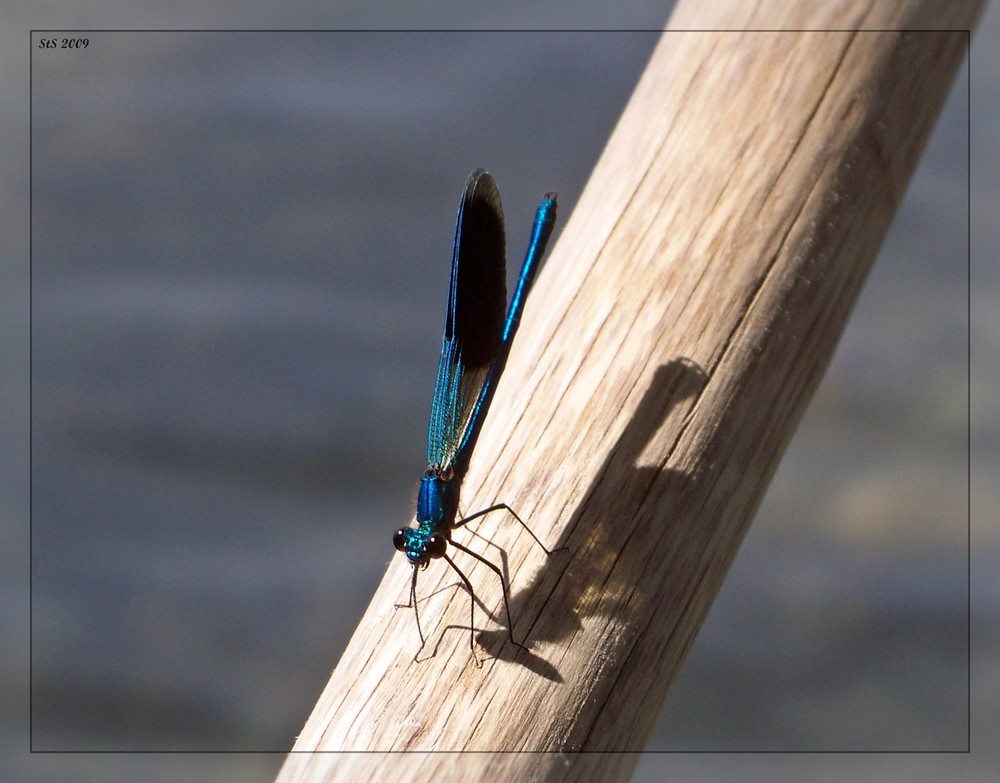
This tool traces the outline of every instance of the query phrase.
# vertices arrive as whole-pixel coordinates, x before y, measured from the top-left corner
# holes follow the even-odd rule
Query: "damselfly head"
[[[429,533],[426,529],[409,527],[397,530],[393,537],[393,544],[397,550],[403,552],[412,565],[426,567],[430,560],[444,556],[447,549],[447,538],[441,534]]]

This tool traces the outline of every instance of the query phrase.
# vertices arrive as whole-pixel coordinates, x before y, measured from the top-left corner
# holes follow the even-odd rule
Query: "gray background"
[[[502,187],[512,249],[523,246],[535,203],[543,190],[556,189],[566,217],[655,42],[654,34],[92,34],[84,52],[33,52],[33,454],[32,643],[33,749],[283,750],[300,727],[392,553],[390,532],[410,516],[439,341],[455,205],[468,170],[487,164]],[[837,355],[791,447],[665,711],[651,750],[962,750],[968,745],[967,697],[967,105],[964,67]],[[24,710],[5,712],[4,779],[132,779],[136,774],[268,780],[281,754],[25,756]],[[25,703],[27,663],[26,404],[3,409],[15,437],[5,455],[4,521],[4,626],[24,631],[4,636],[4,689]],[[995,245],[995,184],[973,170],[974,352],[995,351],[996,270],[982,261]],[[805,757],[660,755],[643,759],[639,779],[663,768],[719,775],[774,774]],[[978,363],[973,388],[974,475],[997,474],[997,417],[985,403],[997,371]],[[979,155],[996,121],[995,64],[973,55],[973,151]],[[990,649],[974,647],[973,664],[980,672],[996,658],[985,623],[997,617],[996,571],[974,569],[973,623]],[[4,261],[4,334],[26,335],[27,274],[14,247]],[[974,566],[996,561],[997,533],[984,527],[997,491],[983,480],[975,497]],[[11,205],[26,215],[26,161],[7,156]],[[12,401],[25,394],[26,341],[3,354],[23,372],[4,374]],[[902,777],[943,757],[896,756],[882,774]],[[972,704],[997,722],[996,695],[977,688]],[[632,25],[659,26],[665,12],[652,8]],[[822,757],[847,769],[867,757]],[[989,758],[957,761],[985,775]],[[10,127],[24,149],[27,128]]]

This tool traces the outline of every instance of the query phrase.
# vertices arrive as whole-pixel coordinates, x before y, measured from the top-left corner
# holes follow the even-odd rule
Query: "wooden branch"
[[[480,669],[468,648],[468,595],[445,563],[437,561],[419,577],[420,612],[429,641],[420,658],[412,612],[393,608],[407,600],[411,568],[397,555],[279,776],[280,781],[361,780],[619,779],[628,776],[636,757],[623,754],[573,755],[573,751],[641,751],[790,436],[825,367],[969,42],[966,32],[850,32],[854,29],[971,28],[982,4],[918,2],[689,2],[680,3],[670,28],[785,28],[796,32],[666,32],[537,283],[464,485],[463,508],[473,511],[503,499],[550,545],[569,548],[548,558],[508,516],[491,513],[473,532],[456,531],[457,539],[504,565],[510,576],[515,636],[528,639],[529,652],[509,644],[497,576],[458,551],[455,555],[476,586]],[[347,754],[338,751],[457,751],[449,754]],[[552,752],[460,755],[465,750]]]

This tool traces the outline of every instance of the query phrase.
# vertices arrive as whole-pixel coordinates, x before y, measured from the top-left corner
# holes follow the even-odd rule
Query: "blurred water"
[[[410,518],[415,481],[423,469],[426,420],[443,316],[455,208],[468,171],[487,164],[500,181],[512,246],[525,244],[537,199],[547,190],[560,190],[567,215],[656,41],[656,34],[124,34],[92,36],[85,59],[38,58],[33,76],[33,599],[33,741],[35,749],[288,749],[389,559],[391,531]]]
[[[538,196],[554,189],[567,216],[656,41],[656,34],[116,34],[92,34],[84,57],[33,57],[32,478],[32,747],[36,750],[286,750],[308,714],[392,553],[390,532],[410,516],[440,335],[455,205],[468,171],[485,164],[501,184],[511,247],[523,246]],[[967,745],[966,548],[966,86],[961,75],[827,378],[788,454],[670,700],[652,748],[700,750],[961,750]],[[280,757],[259,756],[261,767],[212,772],[266,778]]]

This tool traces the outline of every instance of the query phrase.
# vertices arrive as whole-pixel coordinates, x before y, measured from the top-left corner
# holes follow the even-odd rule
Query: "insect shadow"
[[[526,640],[524,646],[511,645],[505,612],[491,613],[475,595],[473,599],[499,628],[478,631],[476,642],[493,657],[514,661],[553,681],[563,681],[555,667],[531,650],[537,643],[568,641],[580,628],[583,617],[599,614],[612,615],[623,609],[638,585],[618,583],[613,567],[625,543],[643,535],[645,526],[671,524],[672,503],[661,495],[664,486],[681,488],[689,478],[685,472],[660,464],[638,465],[640,457],[667,422],[669,414],[683,402],[699,395],[708,378],[701,366],[684,357],[660,365],[643,397],[564,529],[564,533],[529,584],[522,585],[509,601],[517,638]],[[663,434],[671,440],[671,447],[660,451],[668,455],[684,427],[686,416],[679,416]],[[498,546],[501,569],[507,580],[507,554]],[[654,484],[660,489],[655,494],[659,501],[651,506],[651,489]],[[447,627],[469,630],[468,626],[452,625]]]

